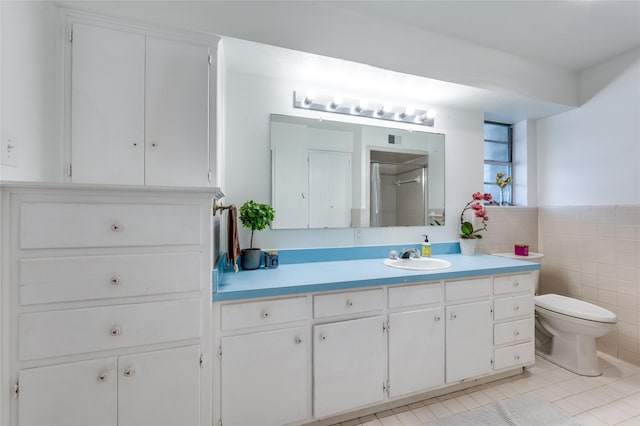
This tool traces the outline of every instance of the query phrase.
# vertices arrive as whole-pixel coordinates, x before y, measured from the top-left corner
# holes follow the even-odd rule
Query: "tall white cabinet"
[[[131,426],[185,425],[202,426],[211,424],[211,302],[212,238],[211,209],[216,190],[45,184],[5,183],[0,186],[2,206],[2,404],[0,424],[16,426],[96,425]]]
[[[217,38],[198,38],[88,20],[72,19],[69,24],[67,78],[69,88],[67,121],[68,159],[67,172],[72,183],[85,183],[209,187],[215,148],[215,71]]]

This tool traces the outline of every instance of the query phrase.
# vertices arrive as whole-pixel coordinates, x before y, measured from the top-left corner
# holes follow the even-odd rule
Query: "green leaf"
[[[472,234],[473,232],[473,225],[469,222],[465,222],[461,224],[461,234],[465,236],[468,236]]]

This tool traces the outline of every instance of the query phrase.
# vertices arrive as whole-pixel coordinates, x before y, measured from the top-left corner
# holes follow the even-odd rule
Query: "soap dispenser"
[[[431,244],[428,239],[428,235],[423,234],[424,238],[425,236],[425,241],[422,243],[421,252],[422,257],[431,257],[432,251]]]

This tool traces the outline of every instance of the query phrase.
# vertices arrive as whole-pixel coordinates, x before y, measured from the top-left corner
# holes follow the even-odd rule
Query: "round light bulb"
[[[435,116],[435,111],[433,110],[427,110],[425,114],[425,117],[428,119],[433,119]]]

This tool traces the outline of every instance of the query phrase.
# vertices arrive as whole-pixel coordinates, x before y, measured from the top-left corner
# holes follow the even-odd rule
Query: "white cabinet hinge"
[[[221,345],[218,349],[218,359],[221,360],[222,356],[222,350]]]
[[[210,53],[208,56],[208,64],[211,65],[212,65],[212,56]]]
[[[72,26],[69,30],[68,35],[68,40],[71,44],[73,41],[73,28]]]
[[[208,172],[208,181],[211,182],[212,178],[212,173],[210,169]]]
[[[383,322],[383,328],[382,326],[383,332],[388,332],[390,328],[389,323],[389,321],[385,321],[387,322]]]
[[[218,423],[218,426],[222,426],[222,423],[223,425],[221,418]]]
[[[73,164],[69,163],[67,171],[68,176],[71,177],[72,175],[72,165]]]
[[[390,384],[387,380],[387,382],[383,382],[383,392],[386,392],[388,396],[389,394],[390,388]]]
[[[14,398],[17,399],[18,399],[19,395],[19,383],[17,380],[14,386]]]
[[[201,353],[199,359],[199,364],[200,368],[203,368],[204,364],[204,355],[205,354]]]

